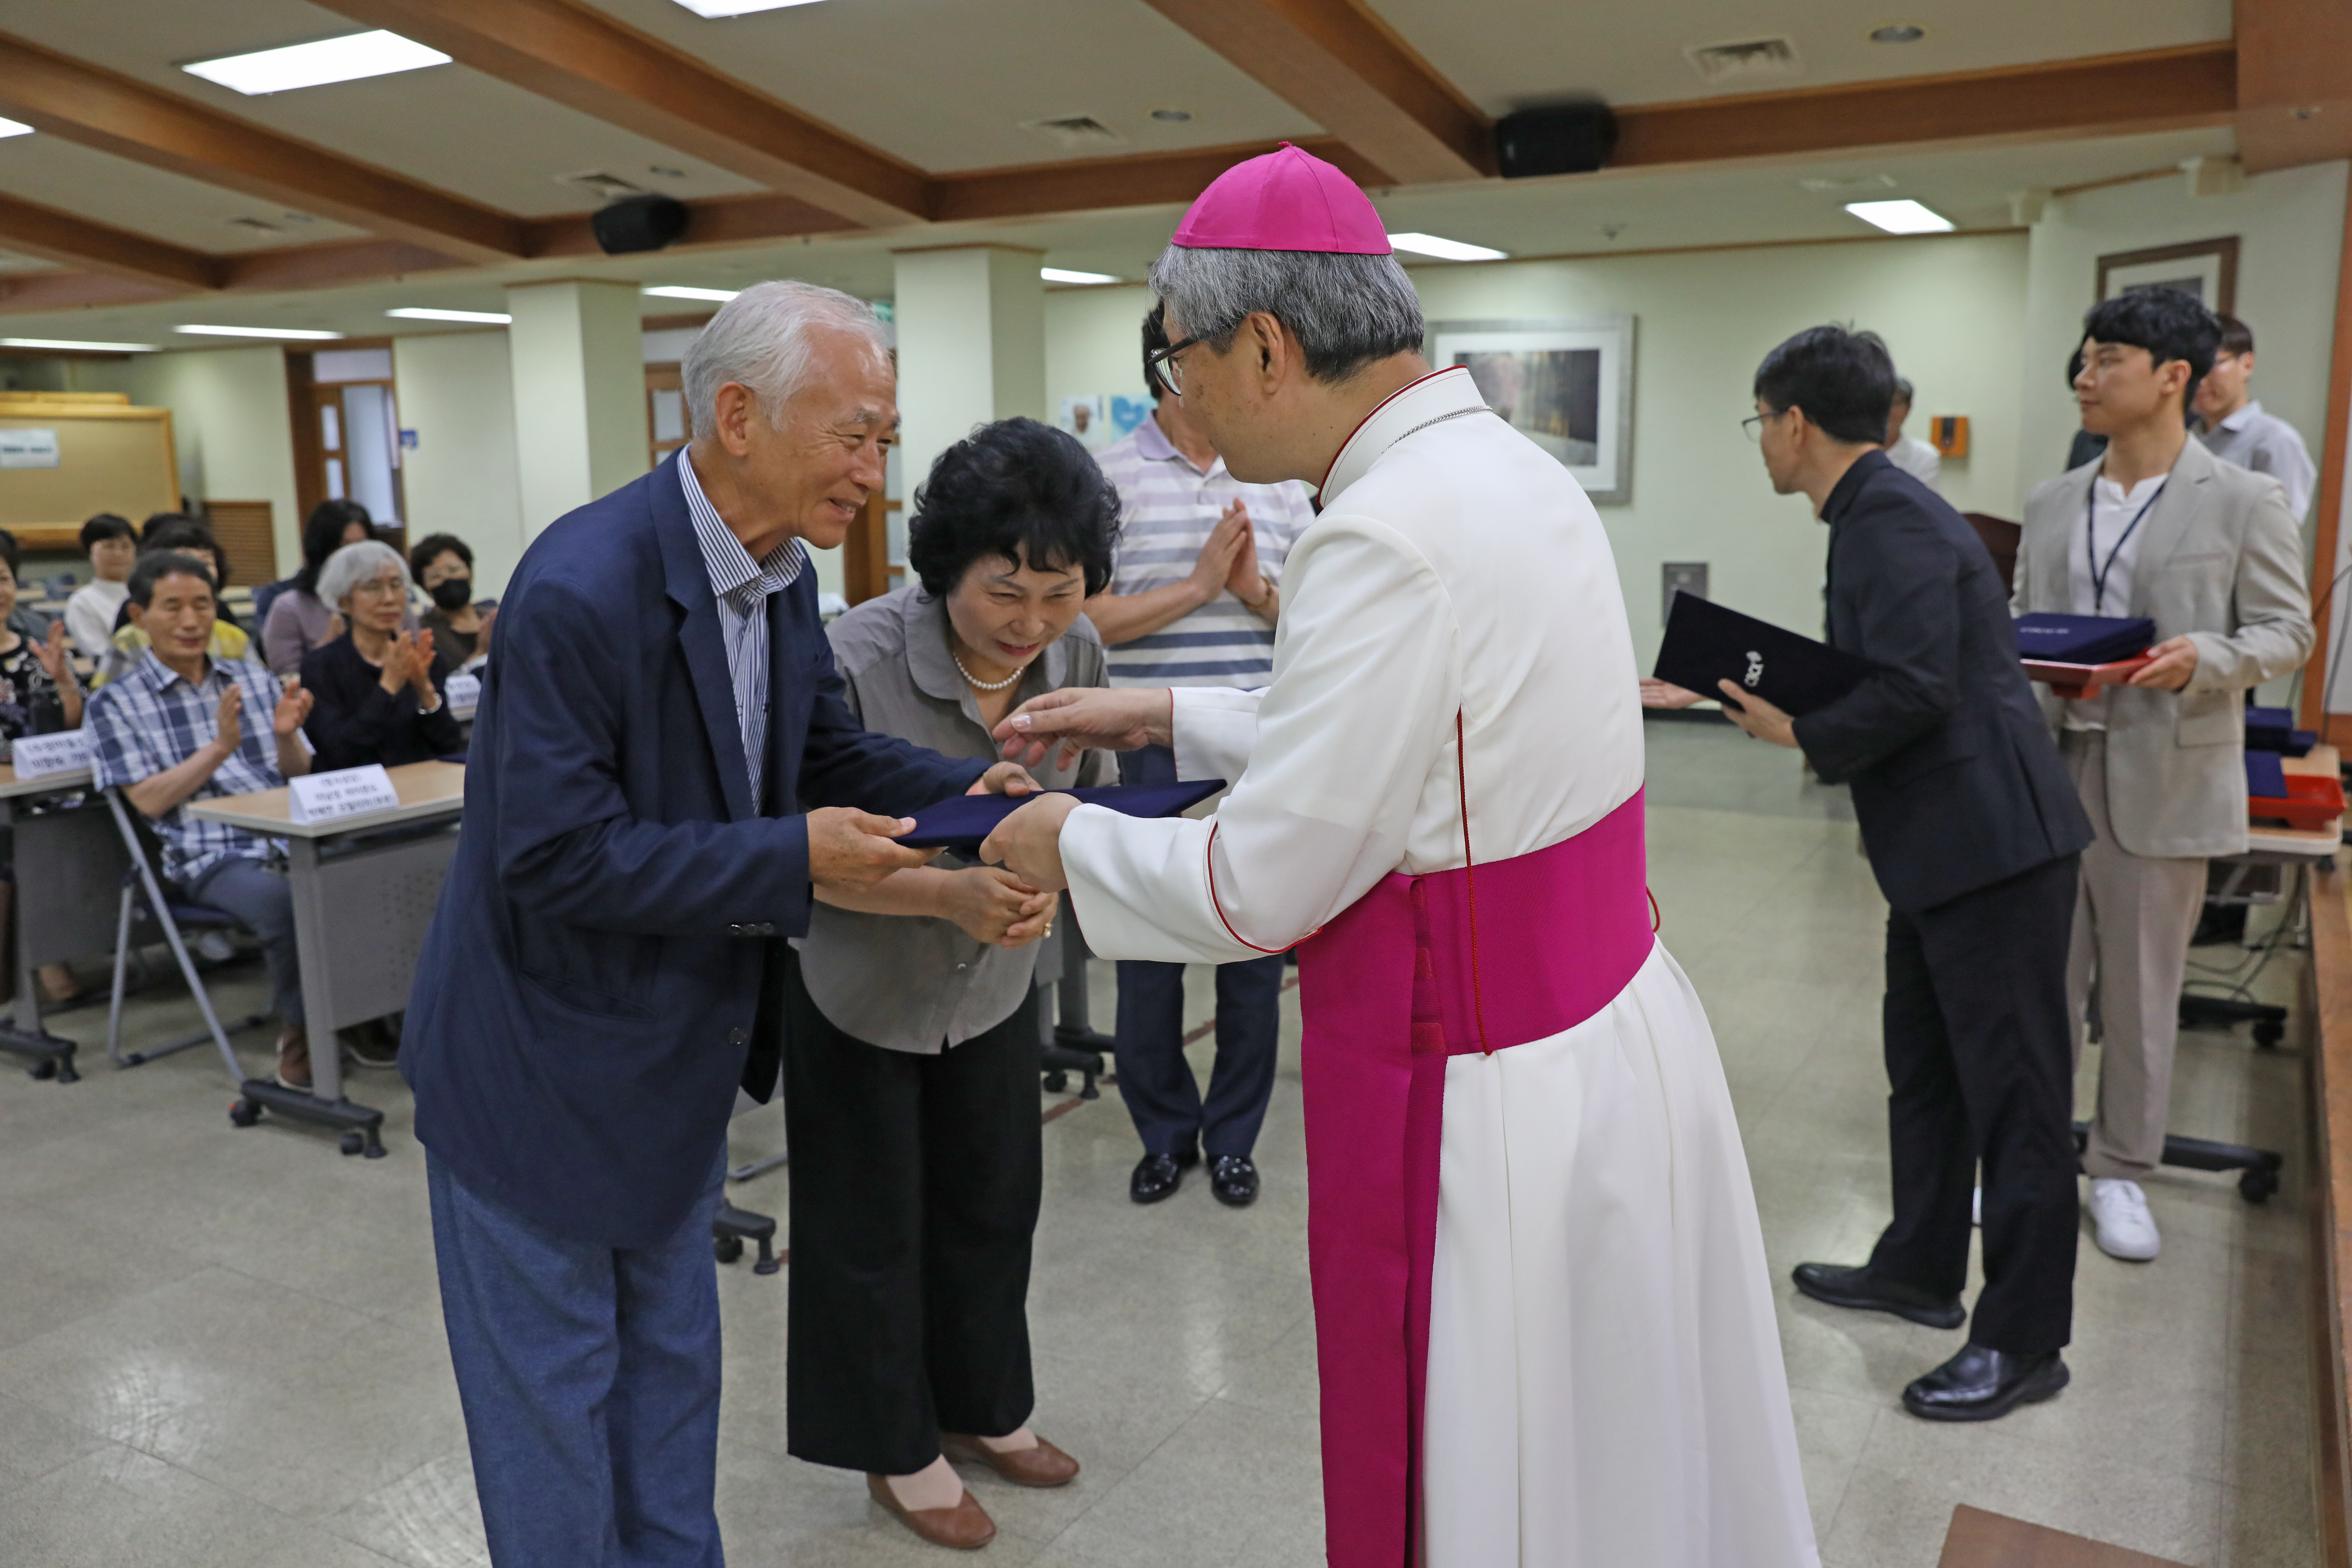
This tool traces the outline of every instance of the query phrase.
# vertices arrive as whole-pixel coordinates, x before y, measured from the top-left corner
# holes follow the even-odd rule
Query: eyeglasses
[[[383,577],[365,580],[353,584],[350,593],[354,596],[364,595],[382,598],[404,596],[406,584],[401,578],[387,575]]]
[[[1741,429],[1750,443],[1760,443],[1760,430],[1764,422],[1784,416],[1787,411],[1783,410],[1776,413],[1754,415],[1741,421]]]
[[[1182,394],[1181,384],[1181,374],[1174,357],[1204,340],[1196,335],[1155,352],[1147,358],[1147,365],[1170,392],[1181,397]]]

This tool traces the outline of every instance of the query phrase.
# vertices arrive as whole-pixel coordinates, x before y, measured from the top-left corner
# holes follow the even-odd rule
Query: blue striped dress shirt
[[[791,538],[756,563],[702,491],[685,448],[677,455],[677,468],[717,603],[754,808],[763,801],[764,745],[768,724],[770,656],[767,603],[770,596],[794,584],[807,562],[802,542]]]

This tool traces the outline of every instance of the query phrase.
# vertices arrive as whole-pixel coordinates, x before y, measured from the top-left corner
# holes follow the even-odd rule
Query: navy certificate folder
[[[1717,681],[1727,679],[1793,716],[1811,712],[1847,695],[1877,668],[1870,661],[1685,592],[1674,598],[1653,676],[1711,699],[1724,700]]]
[[[2285,799],[2288,794],[2280,753],[2263,751],[2250,750],[2243,752],[2249,796],[2268,799]]]
[[[896,841],[912,847],[975,851],[999,822],[1034,796],[981,795],[955,796],[923,808],[916,815],[914,829]],[[1074,795],[1084,803],[1103,805],[1129,816],[1147,818],[1174,816],[1226,787],[1226,780],[1216,779],[1157,784],[1097,786],[1060,792]]]
[[[2131,659],[2142,654],[2157,640],[2154,620],[2145,617],[2111,617],[2039,612],[2019,616],[2014,623],[2022,659],[2081,665],[2095,665]]]

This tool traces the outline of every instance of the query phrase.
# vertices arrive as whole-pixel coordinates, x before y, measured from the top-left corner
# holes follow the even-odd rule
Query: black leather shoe
[[[1129,1192],[1131,1200],[1139,1205],[1158,1203],[1173,1194],[1181,1184],[1183,1162],[1180,1156],[1171,1154],[1146,1154],[1136,1165],[1130,1176]]]
[[[1958,1328],[1966,1321],[1966,1311],[1956,1298],[1940,1298],[1918,1289],[1872,1275],[1867,1268],[1810,1262],[1796,1266],[1792,1278],[1801,1293],[1838,1307],[1886,1311],[1929,1327],[1947,1330]]]
[[[1923,1419],[1948,1422],[1989,1421],[2001,1417],[2021,1404],[2039,1402],[2053,1397],[2069,1384],[2071,1374],[2057,1350],[2023,1355],[1970,1344],[1942,1365],[1911,1383],[1903,1393],[1906,1410]]]
[[[1213,1194],[1217,1200],[1230,1206],[1244,1207],[1253,1204],[1260,1193],[1260,1176],[1255,1165],[1247,1156],[1223,1155],[1213,1158],[1210,1175]]]

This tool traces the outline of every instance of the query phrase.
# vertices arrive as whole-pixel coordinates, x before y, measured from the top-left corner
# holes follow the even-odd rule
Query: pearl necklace
[[[951,650],[950,657],[959,671],[970,685],[978,690],[993,692],[1004,689],[1018,681],[1025,672],[1027,665],[1017,668],[1011,676],[993,683],[983,681],[972,675]]]

